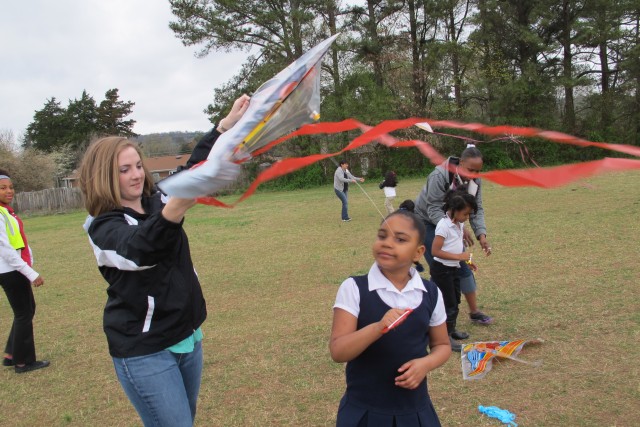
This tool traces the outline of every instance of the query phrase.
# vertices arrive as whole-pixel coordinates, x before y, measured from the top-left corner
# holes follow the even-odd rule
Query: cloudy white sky
[[[141,134],[170,131],[200,131],[209,129],[211,125],[202,110],[213,100],[213,91],[239,71],[246,53],[212,53],[203,59],[194,57],[199,47],[184,47],[167,26],[173,18],[167,0],[25,0],[3,2],[0,13],[0,131],[12,131],[17,138],[32,120],[35,111],[42,109],[48,98],[55,97],[65,109],[69,100],[79,98],[85,89],[98,103],[104,99],[105,91],[118,87],[121,100],[135,102],[132,115],[126,117],[135,120],[134,132]]]

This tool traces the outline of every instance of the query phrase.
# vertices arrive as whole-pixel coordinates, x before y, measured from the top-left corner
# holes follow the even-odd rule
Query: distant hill
[[[173,132],[155,133],[136,136],[135,140],[139,142],[141,148],[145,155],[149,157],[165,156],[168,155],[190,153],[195,145],[202,137],[207,132],[201,131],[192,132],[186,131],[175,131]]]

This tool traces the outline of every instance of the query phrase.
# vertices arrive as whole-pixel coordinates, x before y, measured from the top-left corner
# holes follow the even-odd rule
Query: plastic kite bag
[[[188,170],[172,175],[157,184],[166,195],[187,198],[203,197],[211,194],[230,183],[230,179],[220,179],[219,174],[234,169],[230,164],[238,164],[249,160],[254,152],[265,147],[271,142],[303,125],[317,121],[320,117],[320,69],[321,61],[338,34],[336,34],[315,46],[264,84],[252,95],[249,107],[243,116],[232,128],[225,132],[218,138],[205,161]]]
[[[540,339],[534,340],[497,341],[485,342],[478,342],[464,345],[461,354],[461,358],[463,379],[467,380],[472,379],[482,379],[491,370],[492,366],[493,358],[498,357],[514,360],[518,362],[536,366],[541,365],[542,361],[528,362],[517,357],[525,343],[536,344],[544,342]]]

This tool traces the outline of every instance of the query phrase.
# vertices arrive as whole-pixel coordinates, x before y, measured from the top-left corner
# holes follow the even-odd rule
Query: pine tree
[[[97,131],[102,135],[137,136],[132,130],[135,120],[124,120],[125,117],[132,113],[132,108],[136,103],[129,101],[119,101],[118,88],[108,90],[105,94],[105,99],[100,104],[97,110]]]

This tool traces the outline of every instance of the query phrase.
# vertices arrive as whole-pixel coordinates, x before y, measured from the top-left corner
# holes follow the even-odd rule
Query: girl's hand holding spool
[[[404,309],[394,308],[387,311],[379,323],[380,327],[380,333],[383,334],[396,327],[400,325],[412,311],[411,309]]]

